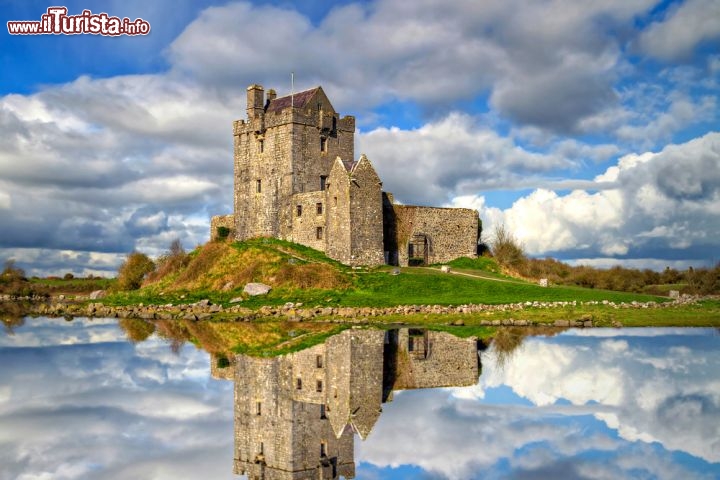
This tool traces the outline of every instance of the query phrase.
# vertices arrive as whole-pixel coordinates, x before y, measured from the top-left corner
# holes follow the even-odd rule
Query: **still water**
[[[408,329],[381,331],[349,330],[305,351],[270,359],[213,356],[189,343],[169,342],[154,335],[131,343],[115,319],[30,319],[0,332],[0,479],[238,479],[247,478],[470,479],[720,479],[720,337],[715,329],[604,329],[568,330],[552,336],[528,337],[499,351],[492,347],[478,352],[476,342],[442,333]]]

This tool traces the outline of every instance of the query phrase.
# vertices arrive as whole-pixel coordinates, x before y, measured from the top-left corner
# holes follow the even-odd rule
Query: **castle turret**
[[[247,115],[249,120],[261,116],[264,111],[264,90],[262,86],[254,84],[247,87]]]

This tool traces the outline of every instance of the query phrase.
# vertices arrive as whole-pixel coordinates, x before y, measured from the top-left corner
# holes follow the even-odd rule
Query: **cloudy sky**
[[[289,94],[291,71],[295,71],[296,90],[322,85],[338,112],[357,116],[356,154],[367,153],[388,189],[403,203],[474,207],[480,211],[488,240],[494,224],[504,222],[531,254],[599,265],[619,263],[645,267],[709,265],[720,261],[720,108],[720,3],[714,0],[667,1],[633,0],[531,2],[510,0],[338,2],[328,9],[327,2],[113,1],[66,1],[70,15],[86,9],[150,22],[151,32],[147,37],[53,36],[14,36],[4,32],[0,47],[0,259],[14,258],[31,274],[111,274],[127,252],[136,249],[155,256],[178,237],[188,249],[207,240],[210,215],[231,212],[232,190],[231,121],[244,117],[245,87],[253,82]],[[38,20],[54,2],[0,2],[2,20]]]
[[[557,478],[594,479],[712,479],[720,475],[720,379],[716,373],[719,362],[717,333],[709,329],[597,329],[571,330],[552,338],[531,337],[501,366],[492,350],[482,354],[482,374],[474,387],[396,392],[393,402],[383,405],[383,413],[366,441],[356,443],[359,478],[486,479],[512,479],[523,480]]]
[[[149,340],[136,344],[128,343],[116,319],[29,319],[11,335],[0,329],[0,359],[3,365],[0,378],[0,478],[23,480],[117,479],[140,478],[159,480],[204,478],[230,480],[232,476],[233,443],[233,383],[211,379],[209,354],[187,343],[174,355],[168,343],[153,335]]]

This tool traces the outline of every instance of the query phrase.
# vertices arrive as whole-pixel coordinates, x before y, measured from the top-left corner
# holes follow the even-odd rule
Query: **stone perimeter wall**
[[[227,215],[220,215],[211,217],[210,234],[210,240],[213,241],[217,240],[219,238],[218,233],[218,227],[224,227],[229,229],[229,233],[228,238],[233,238],[235,235],[235,216],[231,214]]]
[[[716,297],[682,297],[674,302],[635,302],[590,301],[524,302],[498,305],[470,304],[455,306],[431,305],[407,305],[383,308],[361,307],[322,307],[300,308],[301,304],[281,306],[264,306],[255,311],[238,305],[225,308],[220,305],[211,304],[206,300],[191,304],[154,306],[107,306],[100,303],[81,304],[75,303],[31,303],[23,313],[29,315],[91,317],[136,318],[151,320],[169,320],[173,319],[195,321],[211,318],[215,314],[225,314],[225,320],[246,321],[272,317],[286,319],[290,321],[312,320],[339,323],[368,324],[373,323],[372,318],[390,315],[439,314],[457,314],[472,315],[490,312],[516,312],[520,319],[489,320],[481,320],[480,325],[497,326],[522,326],[547,325],[551,323],[522,319],[522,312],[525,308],[540,309],[564,308],[571,306],[582,306],[603,305],[615,309],[641,309],[672,308],[677,306],[694,304],[706,298],[714,299]],[[558,327],[594,327],[594,322],[589,317],[571,320],[556,320],[551,324]],[[0,294],[0,301],[32,300],[32,298],[19,298]],[[462,320],[454,320],[453,325],[463,325]],[[613,321],[611,326],[622,326],[621,322]]]
[[[397,382],[394,386],[394,390],[475,385],[479,376],[479,366],[476,337],[460,338],[445,332],[424,331],[427,351],[420,357],[414,355],[408,350],[410,329],[399,329],[398,334],[398,350],[403,353],[399,357],[405,360],[398,363],[398,370],[405,368],[404,372],[398,372],[398,378],[404,379],[405,383]]]
[[[427,264],[435,264],[447,262],[459,257],[467,257],[474,258],[477,254],[480,224],[478,212],[471,209],[426,207],[389,204],[387,195],[384,207],[385,213],[385,247],[389,257],[389,263],[395,263],[401,266],[408,266],[408,245],[414,236],[423,236],[427,239],[428,259]]]

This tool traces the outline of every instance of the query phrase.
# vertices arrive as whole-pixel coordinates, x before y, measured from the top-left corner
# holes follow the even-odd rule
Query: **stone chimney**
[[[269,89],[267,92],[267,101],[268,103],[275,99],[277,95],[275,90],[273,89]]]
[[[262,86],[254,84],[247,87],[247,111],[248,119],[252,119],[261,115],[264,110],[264,90]]]

